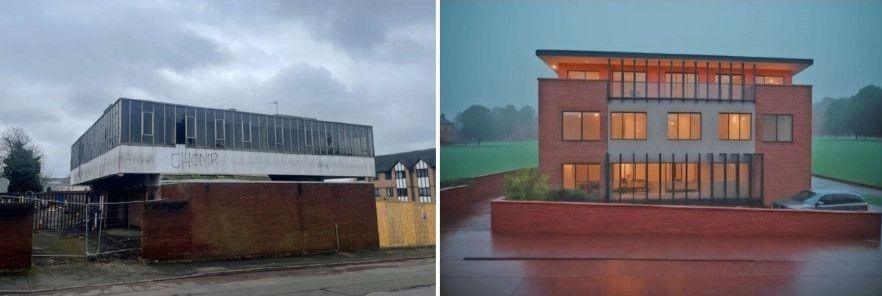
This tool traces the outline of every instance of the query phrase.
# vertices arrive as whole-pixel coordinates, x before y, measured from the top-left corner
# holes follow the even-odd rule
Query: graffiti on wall
[[[185,152],[173,153],[170,157],[171,166],[177,169],[182,168],[215,167],[218,163],[218,153]]]

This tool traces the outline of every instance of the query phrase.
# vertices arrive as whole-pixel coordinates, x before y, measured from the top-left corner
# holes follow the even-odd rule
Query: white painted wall
[[[645,152],[650,154],[649,160],[653,161],[658,158],[658,153],[663,153],[663,159],[669,160],[673,152],[677,155],[678,160],[682,160],[683,154],[690,153],[690,159],[700,153],[755,153],[756,123],[755,105],[751,103],[735,102],[707,102],[691,100],[663,100],[659,101],[629,100],[610,100],[609,105],[609,112],[626,111],[647,112],[647,140],[608,140],[608,150],[611,160],[616,160],[621,152],[624,159],[631,160],[631,153],[637,153],[637,160],[645,158]],[[702,134],[701,140],[667,140],[668,114],[669,112],[701,112]],[[751,113],[751,141],[733,141],[719,140],[717,133],[719,112]]]
[[[310,155],[262,152],[188,148],[183,145],[172,147],[132,146],[119,146],[71,171],[71,184],[79,184],[111,175],[131,173],[144,174],[186,174],[225,175],[299,175],[353,177],[371,177],[374,173],[374,159],[369,157]]]

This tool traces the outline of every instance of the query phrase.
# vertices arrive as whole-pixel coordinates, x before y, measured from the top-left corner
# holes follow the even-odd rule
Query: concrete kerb
[[[23,290],[0,290],[0,294],[21,294],[44,293],[94,287],[104,287],[118,285],[125,285],[167,281],[174,280],[204,277],[219,276],[248,273],[305,269],[325,267],[335,267],[365,265],[426,259],[434,259],[434,256],[414,256],[412,257],[406,257],[390,259],[383,259],[333,263],[318,263],[280,266],[264,267],[248,268],[232,270],[201,272],[185,275],[142,280],[117,282],[97,284],[43,289]]]

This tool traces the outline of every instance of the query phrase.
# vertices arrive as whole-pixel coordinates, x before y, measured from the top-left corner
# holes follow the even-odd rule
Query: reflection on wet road
[[[493,197],[471,199],[454,209],[441,207],[441,291],[443,295],[637,295],[682,294],[705,295],[882,295],[882,251],[877,240],[836,240],[793,238],[747,238],[644,236],[515,235],[495,234],[490,232],[489,200]],[[453,199],[457,196],[442,193],[442,199]]]

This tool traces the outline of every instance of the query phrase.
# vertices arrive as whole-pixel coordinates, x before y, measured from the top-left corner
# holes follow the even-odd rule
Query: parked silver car
[[[781,199],[773,202],[772,208],[795,209],[835,210],[852,211],[868,211],[868,204],[865,199],[861,194],[848,190],[806,190],[800,192],[792,197],[787,199]]]

